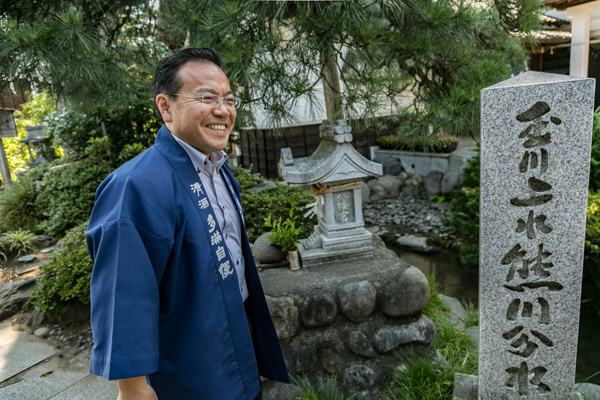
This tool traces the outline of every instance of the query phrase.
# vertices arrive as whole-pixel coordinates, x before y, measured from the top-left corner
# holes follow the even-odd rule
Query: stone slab
[[[40,263],[29,264],[19,268],[15,270],[15,272],[17,275],[21,275],[32,271],[37,269],[41,266],[42,262],[38,262]]]
[[[32,367],[57,353],[57,350],[48,344],[37,340],[29,340],[29,338],[22,339],[8,344],[0,348],[0,383]]]
[[[58,395],[84,378],[89,374],[87,365],[75,359],[67,360],[66,358],[52,357],[47,361],[41,363],[19,375],[14,383],[6,385],[5,387],[0,388],[0,399],[39,400],[44,400],[52,398],[63,399],[63,397]]]
[[[571,399],[574,382],[586,214],[594,91],[595,81],[591,79],[533,72],[528,72],[483,90],[481,94],[482,114],[480,240],[480,310],[479,395],[481,399],[557,399]]]
[[[291,295],[311,288],[318,287],[333,293],[337,292],[339,286],[346,283],[366,280],[373,281],[379,280],[383,283],[387,281],[396,281],[410,265],[399,259],[393,251],[387,249],[379,237],[373,236],[373,253],[371,258],[367,260],[363,259],[350,258],[341,263],[333,263],[323,268],[318,267],[292,271],[286,268],[275,268],[261,271],[260,278],[265,294],[275,297]]]
[[[93,375],[87,375],[87,376],[70,387],[49,399],[50,400],[113,400],[117,398],[118,394],[118,389],[116,381],[108,381],[101,377]]]

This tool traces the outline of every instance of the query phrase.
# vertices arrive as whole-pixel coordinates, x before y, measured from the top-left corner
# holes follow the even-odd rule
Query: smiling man
[[[245,232],[238,185],[226,163],[225,148],[234,125],[239,104],[221,67],[223,58],[212,49],[183,49],[174,52],[158,64],[154,79],[155,101],[165,124],[159,131],[153,146],[115,171],[99,186],[87,233],[88,248],[94,263],[91,286],[92,329],[94,338],[90,371],[119,383],[119,400],[146,399],[256,399],[261,397],[259,374],[275,381],[290,382]]]

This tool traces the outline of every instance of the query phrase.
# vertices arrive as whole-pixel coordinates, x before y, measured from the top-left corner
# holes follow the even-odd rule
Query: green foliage
[[[61,243],[41,267],[42,275],[38,278],[37,285],[30,297],[29,301],[36,309],[54,313],[57,317],[61,317],[67,309],[68,304],[77,301],[88,305],[90,298],[90,283],[92,267],[92,263],[88,253],[85,241],[87,222],[68,231]]]
[[[591,150],[590,173],[589,186],[590,190],[600,190],[600,108],[593,113],[592,147]]]
[[[58,237],[62,236],[67,230],[88,220],[94,203],[94,197],[97,187],[108,174],[105,167],[91,160],[81,160],[59,166],[46,172],[39,183],[40,192],[35,202],[40,220],[36,228],[37,230],[51,236]]]
[[[598,288],[600,288],[600,190],[598,191],[590,191],[588,195],[588,202],[586,226],[585,249],[585,258],[584,262],[585,268],[585,273],[590,275]],[[595,308],[600,308],[600,305],[595,304]]]
[[[156,8],[141,0],[59,0],[48,2],[25,1],[5,1],[0,3],[1,22],[0,27],[0,76],[5,83],[22,79],[41,87],[46,87],[55,98],[60,99],[70,108],[83,111],[102,110],[109,112],[126,106],[138,99],[150,96],[151,70],[157,59],[157,52],[164,52],[165,46],[153,38],[153,32],[156,28]]]
[[[56,102],[47,91],[43,91],[36,94],[31,94],[28,101],[22,104],[23,111],[16,110],[13,115],[17,134],[17,138],[10,138],[2,139],[7,157],[12,180],[16,180],[15,171],[26,169],[29,158],[27,151],[26,145],[18,141],[26,136],[26,131],[25,126],[42,124],[44,118],[49,114],[56,110]]]
[[[3,218],[0,218],[0,231],[5,231],[14,230],[21,228],[28,230],[33,230],[37,224],[38,220],[35,204],[35,193],[33,181],[30,176],[27,174],[20,177],[18,181],[14,181],[6,185],[4,189],[0,191],[0,214]]]
[[[22,255],[35,249],[34,242],[35,244],[35,235],[28,231],[22,229],[18,229],[18,230],[5,233],[0,236],[0,240],[1,246],[7,254],[16,253],[17,257]]]
[[[289,213],[289,217],[284,220],[281,217],[277,219],[272,220],[272,216],[270,213],[265,219],[264,226],[270,228],[272,233],[269,237],[271,243],[279,245],[284,252],[287,252],[296,250],[301,238],[302,231],[302,227],[296,227],[296,222],[300,216],[296,214],[302,210],[296,206],[297,202],[292,198]]]
[[[453,230],[461,264],[464,268],[474,269],[478,268],[479,262],[479,223],[480,191],[479,187],[480,175],[480,151],[478,145],[476,155],[470,159],[464,169],[464,185],[461,189],[454,191],[454,196],[450,203],[450,218],[449,223]]]
[[[161,117],[159,116],[149,100],[141,100],[106,115],[99,112],[87,114],[71,111],[54,113],[45,118],[45,122],[47,126],[47,131],[53,134],[55,145],[73,150],[78,157],[84,156],[87,148],[98,140],[104,139],[103,123],[106,135],[110,141],[110,150],[118,157],[123,150],[125,156],[135,148],[146,148],[153,144],[156,133],[163,124]]]
[[[459,135],[477,135],[479,123],[479,93],[482,88],[510,77],[511,71],[525,66],[526,55],[519,38],[534,27],[530,22],[538,17],[540,11],[524,5],[532,0],[510,1],[520,10],[519,21],[506,26],[498,22],[499,14],[493,3],[488,7],[474,7],[468,2],[418,0],[414,1],[358,0],[348,2],[248,1],[173,0],[161,7],[165,24],[162,30],[171,33],[170,47],[182,47],[186,37],[190,46],[213,47],[225,56],[227,73],[232,87],[246,103],[255,103],[258,109],[265,109],[274,127],[295,123],[294,106],[302,96],[317,108],[319,84],[332,94],[327,113],[359,123],[391,103],[392,113],[403,112],[407,104],[399,99],[408,90],[415,98],[410,108],[423,116],[424,124],[415,128],[428,130],[430,125],[437,130],[441,127]],[[237,115],[242,126],[254,125],[250,108],[242,108]],[[337,75],[341,83],[342,91],[338,90]]]
[[[452,398],[454,380],[455,373],[472,374],[477,374],[478,353],[477,346],[469,335],[463,330],[457,330],[452,323],[450,311],[438,296],[435,283],[432,277],[428,277],[432,294],[431,298],[424,312],[434,323],[436,327],[436,337],[432,345],[443,354],[446,363],[433,362],[414,355],[403,361],[408,367],[404,370],[397,370],[394,377],[393,385],[387,390],[387,399],[404,399],[408,400],[427,399],[448,399]],[[469,322],[476,322],[471,318]]]
[[[247,234],[251,243],[263,233],[267,231],[264,226],[264,221],[271,214],[273,219],[284,219],[288,218],[293,200],[297,205],[297,209],[300,210],[315,201],[309,192],[296,187],[292,187],[280,183],[276,183],[277,189],[253,192],[248,189],[265,180],[258,174],[253,174],[248,170],[241,168],[232,168],[232,172],[240,184],[241,195]],[[296,229],[301,229],[307,238],[314,230],[315,219],[299,216]]]
[[[132,159],[146,150],[146,147],[140,143],[129,144],[125,145],[119,154],[118,159],[118,164],[122,164],[131,159]]]
[[[458,145],[459,140],[457,136],[441,131],[434,135],[421,136],[417,134],[402,134],[402,127],[399,127],[399,134],[384,136],[377,138],[377,142],[385,149],[390,149],[412,151],[417,151],[439,153],[449,153],[455,150]]]

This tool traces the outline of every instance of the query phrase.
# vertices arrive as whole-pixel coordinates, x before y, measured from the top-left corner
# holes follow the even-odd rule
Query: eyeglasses
[[[241,104],[241,100],[231,95],[227,97],[221,97],[217,95],[209,94],[204,94],[199,96],[183,94],[174,94],[171,96],[177,96],[196,99],[202,103],[212,108],[217,108],[223,103],[227,109],[237,109]]]

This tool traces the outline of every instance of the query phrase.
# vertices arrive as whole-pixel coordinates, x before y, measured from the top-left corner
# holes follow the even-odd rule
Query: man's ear
[[[172,117],[170,109],[170,100],[166,94],[158,94],[156,97],[155,101],[158,109],[165,123],[173,122],[172,121]]]

